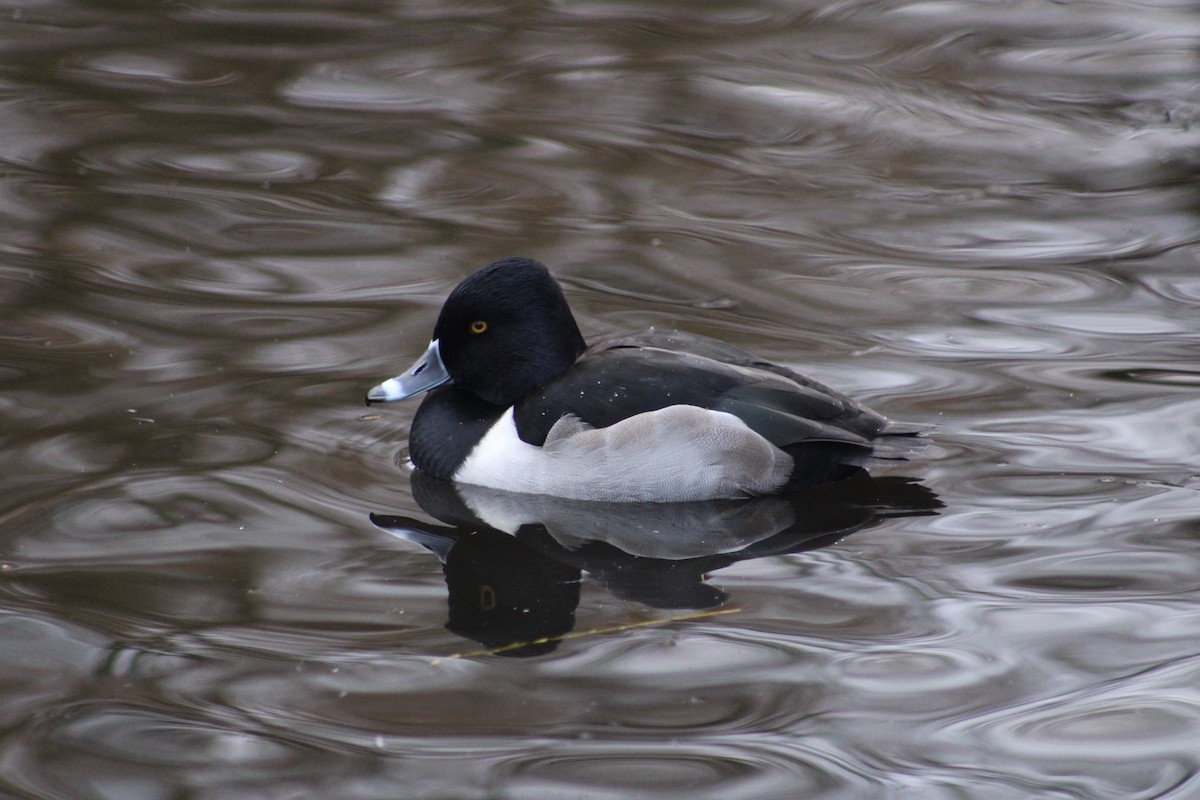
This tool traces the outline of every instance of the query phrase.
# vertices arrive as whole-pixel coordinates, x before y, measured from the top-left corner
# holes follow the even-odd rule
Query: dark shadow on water
[[[514,494],[433,479],[417,471],[412,480],[414,496],[424,510],[445,526],[401,516],[371,514],[372,523],[393,535],[422,545],[441,559],[449,593],[448,629],[505,655],[530,656],[552,651],[559,640],[573,629],[582,576],[585,572],[616,596],[661,609],[714,609],[726,603],[727,594],[706,582],[709,573],[741,560],[806,551],[828,546],[850,534],[892,518],[933,514],[943,505],[931,490],[906,477],[873,478],[865,474],[780,497],[673,504],[603,503]]]

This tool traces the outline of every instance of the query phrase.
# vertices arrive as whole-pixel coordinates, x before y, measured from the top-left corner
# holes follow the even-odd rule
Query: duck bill
[[[428,349],[413,365],[409,370],[372,388],[368,393],[366,399],[367,404],[398,401],[407,399],[450,382],[451,378],[441,358],[438,340],[434,339],[430,344]]]

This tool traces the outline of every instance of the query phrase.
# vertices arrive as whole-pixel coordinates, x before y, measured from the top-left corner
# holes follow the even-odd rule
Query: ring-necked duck
[[[895,423],[821,383],[716,340],[679,333],[648,332],[586,345],[557,282],[542,263],[516,256],[491,263],[465,279],[446,299],[426,352],[409,371],[370,390],[366,402],[391,402],[429,392],[413,418],[408,449],[413,465],[434,477],[510,491],[590,500],[675,502],[772,494],[844,477],[875,461],[904,459],[928,441],[916,437],[925,427]]]

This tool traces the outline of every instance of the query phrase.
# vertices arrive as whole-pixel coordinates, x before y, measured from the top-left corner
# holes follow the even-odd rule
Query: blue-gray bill
[[[367,394],[366,401],[368,405],[379,402],[393,402],[407,399],[450,382],[451,378],[441,358],[438,340],[434,339],[430,344],[427,350],[413,365],[409,370],[372,388]]]

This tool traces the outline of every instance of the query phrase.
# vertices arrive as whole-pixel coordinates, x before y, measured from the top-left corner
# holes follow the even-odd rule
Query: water
[[[441,4],[437,3],[10,4],[2,13],[0,243],[0,793],[19,798],[299,797],[657,798],[1179,798],[1200,796],[1200,656],[1198,257],[1200,253],[1200,19],[1186,2],[985,4],[969,2]],[[554,267],[588,336],[658,325],[717,336],[840,386],[895,418],[939,425],[928,457],[798,504],[695,510],[670,519],[554,508],[551,530],[470,536],[421,506],[431,502],[397,464],[415,405],[363,409],[362,393],[421,352],[444,294],[474,266],[520,252]]]

